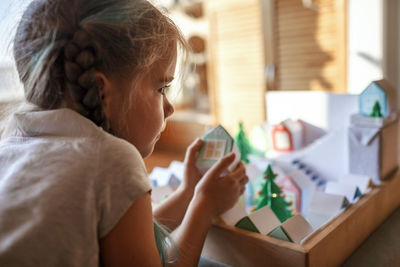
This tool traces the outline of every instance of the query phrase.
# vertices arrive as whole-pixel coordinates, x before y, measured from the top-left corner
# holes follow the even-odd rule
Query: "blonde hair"
[[[171,47],[176,48],[177,43],[183,52],[188,51],[188,46],[181,33],[174,23],[158,9],[146,0],[35,0],[27,8],[18,27],[14,42],[14,55],[19,75],[24,86],[25,96],[27,101],[44,109],[59,108],[66,95],[70,95],[74,103],[74,109],[108,131],[111,130],[107,119],[104,114],[98,85],[95,80],[94,72],[99,71],[111,78],[137,80],[144,76],[159,59],[171,54]]]
[[[171,54],[170,47],[178,47],[184,52],[188,52],[188,46],[181,33],[174,23],[165,15],[146,0],[34,0],[27,8],[18,26],[14,42],[14,56],[19,76],[24,86],[25,97],[28,102],[41,109],[55,109],[61,106],[67,95],[72,99],[74,104],[72,108],[88,118],[98,125],[111,132],[108,120],[104,115],[99,87],[95,80],[94,72],[98,71],[111,78],[137,80],[143,78],[151,69],[156,62]],[[154,226],[158,248],[164,265],[168,260],[167,247],[172,244],[167,232],[155,221]]]

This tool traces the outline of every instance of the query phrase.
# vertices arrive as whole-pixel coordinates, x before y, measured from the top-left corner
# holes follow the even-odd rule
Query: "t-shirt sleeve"
[[[96,182],[96,194],[99,238],[105,237],[118,222],[135,200],[147,192],[151,191],[148,175],[142,158],[136,147],[123,140],[114,137],[102,143],[101,155],[99,165],[99,176]]]

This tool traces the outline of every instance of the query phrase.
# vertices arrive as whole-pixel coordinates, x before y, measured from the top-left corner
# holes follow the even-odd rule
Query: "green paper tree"
[[[274,174],[270,165],[269,164],[267,168],[263,175],[265,180],[262,184],[257,201],[256,210],[263,208],[265,206],[269,206],[276,215],[281,222],[285,221],[292,216],[291,212],[289,209],[290,206],[280,194],[281,189],[274,181],[276,175]]]
[[[236,136],[235,138],[235,142],[241,154],[241,160],[245,163],[249,163],[248,155],[251,153],[251,146],[249,141],[243,129],[243,125],[242,122],[239,122],[239,131]]]
[[[375,101],[371,114],[368,116],[373,117],[377,117],[382,118],[383,116],[381,112],[381,108],[379,102],[380,101]]]

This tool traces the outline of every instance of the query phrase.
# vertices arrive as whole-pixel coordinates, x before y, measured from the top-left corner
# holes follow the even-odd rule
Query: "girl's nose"
[[[172,105],[168,100],[167,97],[164,97],[164,117],[167,118],[169,117],[173,114],[174,110],[173,106]]]

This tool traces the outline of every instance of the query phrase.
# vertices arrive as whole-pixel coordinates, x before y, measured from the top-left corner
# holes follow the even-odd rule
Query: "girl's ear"
[[[98,86],[104,112],[105,112],[106,116],[109,115],[110,110],[110,103],[112,91],[112,88],[110,80],[102,73],[100,72],[96,72],[95,77],[96,85]]]

